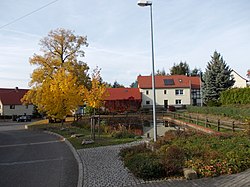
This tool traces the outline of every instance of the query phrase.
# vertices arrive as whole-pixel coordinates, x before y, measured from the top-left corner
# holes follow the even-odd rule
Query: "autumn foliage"
[[[40,41],[42,55],[38,54],[34,54],[30,59],[30,65],[36,65],[37,67],[33,72],[31,77],[30,86],[32,87],[22,99],[23,103],[31,103],[37,106],[38,110],[47,114],[47,116],[61,119],[65,119],[66,116],[76,110],[78,106],[83,104],[84,99],[83,90],[90,85],[90,79],[87,73],[89,68],[86,63],[79,60],[79,58],[84,56],[84,52],[81,48],[88,45],[87,42],[87,38],[83,36],[75,36],[72,31],[63,29],[56,29],[49,32],[48,36]]]

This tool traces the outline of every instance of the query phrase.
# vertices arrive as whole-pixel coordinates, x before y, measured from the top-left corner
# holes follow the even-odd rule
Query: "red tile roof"
[[[155,88],[189,88],[191,85],[191,88],[196,89],[200,89],[200,86],[201,82],[200,77],[196,76],[189,76],[191,77],[184,75],[176,75],[160,76],[156,75],[158,76],[155,76]],[[138,76],[137,81],[138,79],[138,87],[144,89],[151,89],[152,87],[152,76]],[[171,79],[175,82],[174,83],[173,85],[165,85],[163,81],[167,79]]]
[[[29,89],[12,89],[0,88],[0,101],[1,101],[3,105],[22,105],[21,100],[21,99],[25,94],[28,90]]]
[[[107,101],[114,100],[141,100],[141,94],[138,88],[107,88],[108,96],[105,100]]]

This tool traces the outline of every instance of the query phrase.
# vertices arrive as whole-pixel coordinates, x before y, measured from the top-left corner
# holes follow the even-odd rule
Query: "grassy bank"
[[[222,116],[224,117],[228,117],[237,120],[241,120],[239,121],[245,122],[246,119],[250,118],[250,105],[227,105],[229,106],[213,107],[202,107],[188,106],[187,109],[188,112],[193,113],[209,114]]]
[[[35,122],[28,126],[28,129],[33,130],[49,131],[54,132],[61,135],[70,141],[73,146],[77,149],[79,149],[95,147],[120,144],[132,142],[137,140],[139,137],[132,135],[120,132],[104,132],[101,128],[100,135],[101,136],[98,136],[98,132],[96,132],[96,138],[94,142],[94,143],[82,145],[82,141],[85,140],[89,140],[91,136],[91,131],[89,126],[84,127],[80,127],[72,125],[72,122],[68,122],[64,123],[63,129],[60,123],[50,123],[49,124],[47,120],[42,120],[40,121]]]

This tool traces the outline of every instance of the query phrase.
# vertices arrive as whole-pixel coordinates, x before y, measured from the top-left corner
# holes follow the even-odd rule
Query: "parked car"
[[[17,122],[30,122],[31,120],[31,116],[28,116],[24,115],[26,116],[21,116],[16,119]]]

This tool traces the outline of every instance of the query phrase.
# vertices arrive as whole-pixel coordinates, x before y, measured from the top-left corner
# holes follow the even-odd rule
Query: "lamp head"
[[[139,0],[137,3],[138,5],[142,7],[147,6],[151,6],[152,4],[152,2],[151,1],[143,0]]]

